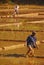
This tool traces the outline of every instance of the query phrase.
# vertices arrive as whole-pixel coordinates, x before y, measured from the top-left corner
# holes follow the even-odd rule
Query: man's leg
[[[28,50],[26,54],[27,56],[30,52],[30,46],[26,46],[28,47]]]
[[[16,13],[15,9],[13,12],[13,17],[15,17]]]
[[[16,12],[16,15],[20,14],[19,13],[18,9]]]
[[[29,55],[34,56],[34,50],[30,45],[30,50]]]
[[[30,49],[29,49],[26,54],[27,56],[30,51]]]

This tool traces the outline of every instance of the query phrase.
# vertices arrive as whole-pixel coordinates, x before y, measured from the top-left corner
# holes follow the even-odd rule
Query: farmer
[[[19,5],[16,5],[15,8],[16,15],[17,14],[19,13]]]
[[[14,11],[13,15],[16,16],[14,15],[19,14],[19,5],[17,5],[14,7]]]
[[[28,36],[26,41],[27,43],[28,50],[26,54],[26,57],[29,53],[29,55],[34,56],[34,48],[37,48],[35,47],[39,48],[37,47],[36,42],[36,35],[35,37],[36,33],[33,31],[31,35]]]

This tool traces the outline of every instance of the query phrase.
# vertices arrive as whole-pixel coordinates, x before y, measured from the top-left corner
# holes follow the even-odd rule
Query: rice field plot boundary
[[[6,47],[2,47],[2,48],[0,48],[0,51],[5,50],[6,51],[6,50],[16,49],[16,48],[21,48],[26,46],[26,44],[18,44],[18,45],[6,46]],[[40,41],[35,42],[37,43],[37,45],[40,45],[41,42],[44,42],[44,40],[41,41],[41,42]],[[19,41],[19,42],[22,42],[22,41]],[[12,40],[15,41],[15,40]],[[18,42],[18,40],[17,41]],[[25,42],[27,42],[25,41]],[[3,41],[3,40],[2,40]],[[6,41],[6,40],[5,41]],[[9,41],[9,40],[8,40]],[[11,40],[10,41],[11,41]],[[24,41],[23,41],[24,42]]]
[[[22,22],[18,22],[10,23],[12,22],[5,24],[1,24],[0,27],[9,26],[15,25],[16,26],[19,28],[21,24],[22,26],[23,24]],[[42,21],[37,21],[27,22],[24,24],[36,23],[44,23],[44,20],[40,20]]]

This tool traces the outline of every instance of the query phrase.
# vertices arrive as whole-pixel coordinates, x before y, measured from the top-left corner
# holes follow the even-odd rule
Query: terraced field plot
[[[11,45],[26,44],[26,42],[24,42],[29,34],[31,34],[31,32],[33,30],[36,31],[37,34],[36,35],[37,36],[37,40],[39,40],[39,41],[44,40],[44,23],[27,23],[27,22],[32,22],[33,21],[34,22],[35,21],[36,22],[36,21],[41,21],[44,20],[44,18],[42,18],[42,16],[44,17],[44,15],[37,15],[40,16],[41,18],[38,18],[38,17],[35,18],[35,17],[34,18],[33,17],[30,18],[29,16],[28,18],[22,18],[22,17],[15,18],[13,17],[13,18],[7,18],[6,16],[5,18],[0,18],[0,48],[5,47],[6,46],[7,47],[7,46],[11,46]],[[36,55],[36,57],[29,57],[29,58],[27,58],[24,56],[27,51],[27,47],[25,46],[22,48],[13,49],[13,50],[7,50],[6,52],[5,50],[0,51],[0,65],[44,65],[44,43],[41,43],[39,49],[35,49],[35,55]],[[4,26],[3,25],[5,25],[5,24],[13,24],[17,22],[20,23],[21,21],[22,25],[21,24],[19,28],[16,25]],[[44,10],[42,10],[42,8],[38,11],[35,10],[34,12],[36,12],[38,13],[41,12],[41,10],[42,10],[42,14],[44,12]],[[29,13],[31,12],[31,13],[33,13],[33,10],[32,10],[33,8],[32,8],[31,11],[29,10],[30,12],[28,12]],[[23,11],[21,10],[21,13],[20,14],[22,14],[23,13],[23,11],[25,12],[24,10],[26,9],[23,10]],[[2,16],[4,15],[1,13]],[[10,15],[12,14],[10,13]],[[7,15],[7,14],[5,16]],[[17,40],[15,41],[15,40]],[[37,9],[38,10],[38,9]],[[5,11],[6,11],[6,10]],[[27,11],[26,11],[27,12]],[[32,11],[32,12],[31,11]],[[26,14],[26,13],[25,14]],[[2,26],[1,25],[2,25]]]

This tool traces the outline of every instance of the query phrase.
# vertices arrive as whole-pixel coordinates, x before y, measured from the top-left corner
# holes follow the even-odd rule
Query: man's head
[[[35,36],[36,32],[32,31],[32,36]]]

